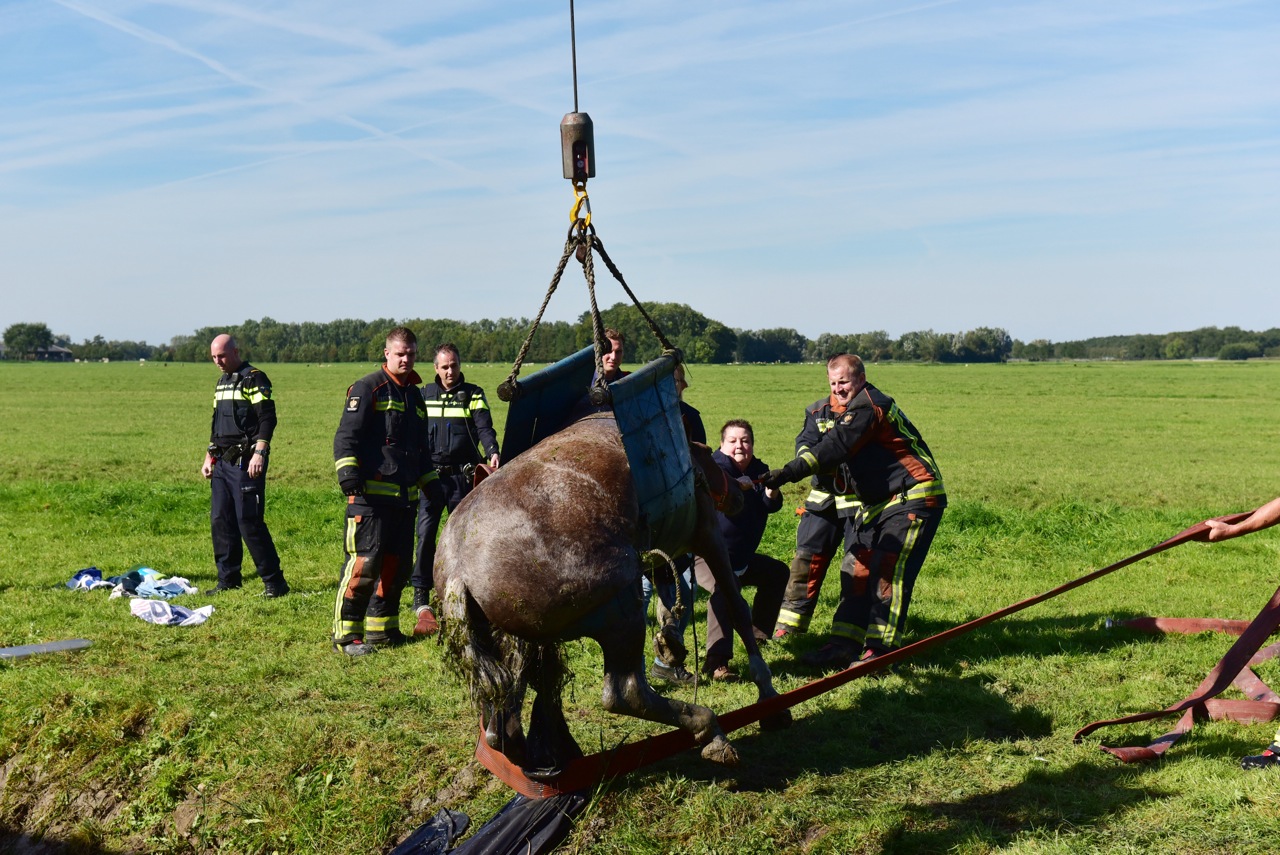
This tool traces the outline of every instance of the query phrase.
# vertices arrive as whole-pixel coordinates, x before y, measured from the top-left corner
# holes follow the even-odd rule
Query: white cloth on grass
[[[130,610],[133,615],[145,621],[162,625],[193,626],[204,623],[216,609],[211,604],[194,610],[172,604],[162,600],[136,598],[130,601]]]

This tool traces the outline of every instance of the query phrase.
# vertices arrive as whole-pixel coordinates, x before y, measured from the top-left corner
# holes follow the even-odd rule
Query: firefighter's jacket
[[[800,463],[811,473],[843,471],[855,496],[865,505],[861,514],[869,519],[889,504],[921,502],[925,507],[945,507],[946,501],[940,470],[921,434],[891,398],[867,383],[853,398],[845,412],[837,418],[818,443],[799,454],[793,464]]]
[[[416,372],[410,372],[401,384],[384,367],[355,382],[347,391],[346,403],[334,440],[335,469],[340,483],[354,475],[362,482],[361,490],[365,500],[373,504],[406,505],[418,501],[420,488],[439,477],[431,464],[426,439],[426,407],[417,384],[421,382]]]
[[[421,390],[426,406],[428,442],[431,459],[436,468],[457,467],[482,462],[476,446],[483,446],[485,460],[498,453],[498,443],[492,420],[492,414],[482,389],[477,385],[465,382],[460,374],[458,384],[451,390],[444,390],[437,374],[436,381],[427,385]]]
[[[841,472],[837,470],[833,473],[817,473],[811,478],[810,491],[805,500],[804,507],[805,511],[820,512],[834,509],[838,517],[846,517],[854,515],[860,503]],[[843,407],[836,404],[829,397],[815,402],[806,409],[804,425],[795,440],[795,457],[799,456],[817,444],[844,411]]]
[[[222,374],[215,389],[210,439],[211,444],[222,450],[260,440],[270,442],[277,423],[275,404],[271,397],[271,383],[264,373],[247,362],[243,362],[235,371]]]

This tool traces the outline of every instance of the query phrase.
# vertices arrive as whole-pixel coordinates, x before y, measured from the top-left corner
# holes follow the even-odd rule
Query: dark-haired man
[[[347,498],[344,544],[346,556],[335,606],[332,641],[335,649],[349,656],[361,656],[380,646],[396,646],[408,640],[399,628],[399,599],[412,567],[415,512],[421,490],[439,477],[431,466],[426,440],[426,407],[418,386],[421,380],[414,368],[417,352],[416,334],[404,327],[398,327],[386,335],[384,366],[351,385],[334,440],[335,469],[340,487]]]
[[[472,488],[475,469],[482,461],[478,447],[482,447],[489,466],[496,468],[500,462],[498,445],[491,414],[484,392],[479,386],[465,381],[461,368],[459,351],[453,343],[446,343],[437,347],[434,358],[435,380],[423,388],[422,393],[426,407],[428,443],[432,464],[440,477],[422,492],[418,509],[417,528],[418,544],[411,580],[415,613],[414,635],[433,635],[439,627],[430,607],[436,540],[442,516],[446,510],[451,513]]]

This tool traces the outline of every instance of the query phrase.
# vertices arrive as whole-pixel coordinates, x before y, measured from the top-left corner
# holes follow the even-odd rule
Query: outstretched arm
[[[1213,519],[1204,521],[1209,528],[1208,541],[1213,542],[1222,541],[1263,529],[1280,523],[1280,497],[1277,498],[1258,508],[1246,518],[1235,524],[1229,524]]]

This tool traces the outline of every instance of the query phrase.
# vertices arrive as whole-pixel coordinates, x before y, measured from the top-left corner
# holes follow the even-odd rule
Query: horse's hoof
[[[718,735],[703,747],[701,754],[702,758],[726,766],[736,766],[739,762],[739,756],[735,749],[723,735]]]
[[[760,726],[761,730],[767,732],[783,730],[788,728],[793,724],[793,720],[790,710],[785,710],[760,720]]]

